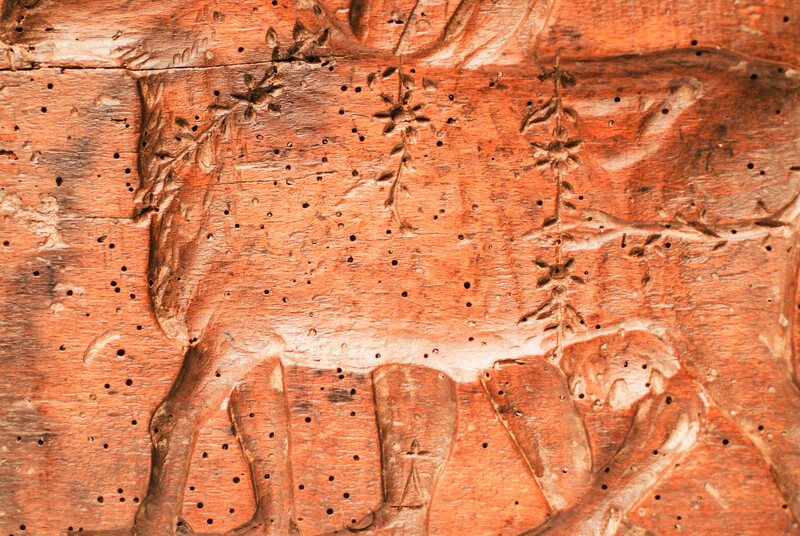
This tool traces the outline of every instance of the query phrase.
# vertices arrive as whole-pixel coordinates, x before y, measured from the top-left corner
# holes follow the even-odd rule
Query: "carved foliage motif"
[[[407,191],[406,186],[402,183],[403,173],[413,170],[413,159],[410,147],[418,141],[420,126],[429,124],[431,119],[421,114],[425,102],[413,103],[417,88],[414,77],[403,72],[403,68],[391,66],[379,73],[370,74],[367,81],[370,89],[375,88],[377,78],[385,80],[397,75],[397,95],[382,93],[381,98],[387,106],[387,110],[375,113],[375,117],[385,119],[383,134],[387,136],[400,136],[400,142],[391,149],[391,156],[397,156],[399,161],[396,169],[382,173],[376,180],[378,182],[391,181],[391,186],[384,205],[390,210],[394,219],[400,226],[401,233],[413,232],[411,225],[401,216],[398,195],[401,191]],[[423,89],[435,89],[434,82],[423,78]]]
[[[535,260],[537,265],[546,271],[537,281],[537,287],[550,288],[551,296],[534,310],[525,314],[519,321],[524,323],[530,319],[546,322],[544,331],[557,330],[559,339],[557,351],[560,355],[564,331],[574,331],[576,327],[585,324],[582,316],[568,300],[569,286],[573,284],[584,285],[584,279],[572,273],[576,261],[572,256],[564,260],[563,243],[572,240],[571,235],[564,231],[563,213],[567,210],[575,212],[577,207],[567,199],[573,192],[572,186],[566,179],[569,170],[580,166],[580,160],[574,153],[580,149],[582,142],[580,138],[569,136],[566,120],[577,121],[577,114],[573,108],[564,105],[562,93],[565,89],[576,86],[575,76],[560,68],[558,56],[554,68],[541,74],[538,79],[543,82],[552,81],[554,95],[544,103],[532,109],[523,121],[521,130],[524,134],[538,124],[553,119],[552,141],[545,143],[538,141],[531,142],[531,146],[544,155],[535,162],[537,167],[548,166],[555,183],[555,213],[545,218],[542,228],[555,228],[551,238],[554,252],[552,264],[540,259]]]

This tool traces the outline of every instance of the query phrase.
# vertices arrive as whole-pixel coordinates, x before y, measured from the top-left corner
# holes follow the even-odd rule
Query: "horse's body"
[[[383,136],[385,119],[371,116],[388,108],[378,95],[397,93],[396,74],[367,88],[367,76],[383,64],[369,59],[338,63],[334,72],[305,65],[283,66],[282,117],[259,114],[253,124],[232,120],[229,140],[216,140],[214,162],[203,171],[197,164],[177,171],[183,183],[173,202],[154,219],[150,275],[158,319],[178,341],[199,338],[210,321],[256,334],[277,334],[287,343],[286,359],[323,365],[369,368],[389,362],[414,363],[436,368],[468,381],[497,359],[542,353],[555,345],[553,333],[543,330],[554,318],[520,323],[521,318],[549,299],[554,283],[541,283],[550,271],[534,261],[555,264],[552,227],[541,227],[554,210],[556,184],[550,172],[536,168],[532,140],[550,141],[549,127],[523,134],[519,131],[530,100],[536,105],[549,96],[550,87],[534,78],[539,68],[503,72],[503,77],[416,68],[413,102],[427,105],[418,113],[431,121],[417,124],[419,140],[408,147],[414,167],[403,170],[397,197],[402,220],[415,229],[404,233],[384,204],[393,181],[375,182],[385,171],[396,171],[401,155],[390,155],[401,136]],[[721,117],[738,106],[732,84],[743,84],[742,92],[769,92],[765,85],[725,73],[737,61],[720,58],[717,72],[705,73],[704,62],[665,57],[653,68],[630,61],[630,76],[612,78],[602,65],[583,64],[572,68],[580,83],[563,97],[579,116],[573,135],[582,140],[581,167],[569,173],[574,207],[562,220],[576,241],[564,243],[564,259],[575,258],[567,278],[570,303],[585,322],[572,321],[566,334],[600,330],[639,317],[679,327],[680,296],[697,283],[682,280],[688,257],[725,257],[730,250],[752,247],[768,260],[760,240],[734,228],[767,218],[758,203],[775,213],[796,193],[784,162],[760,161],[755,172],[746,167],[767,144],[772,152],[797,150],[789,132],[764,123],[762,133],[752,134],[754,110],[741,110],[742,119]],[[206,85],[225,94],[239,92],[243,74],[222,70]],[[165,83],[170,95],[182,97],[196,81],[180,75]],[[201,131],[214,96],[202,95],[194,108]],[[461,98],[459,87],[480,87],[477,97]],[[422,78],[436,82],[437,90],[422,89]],[[772,112],[764,118],[778,125],[783,119]],[[774,137],[767,143],[755,143],[753,137]],[[702,234],[701,224],[719,235]],[[725,248],[709,251],[725,240]]]

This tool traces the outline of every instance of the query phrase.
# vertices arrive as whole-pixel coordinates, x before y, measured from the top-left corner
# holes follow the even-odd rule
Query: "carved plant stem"
[[[577,167],[581,161],[571,153],[579,148],[581,140],[577,138],[570,139],[563,120],[568,114],[574,121],[576,113],[563,105],[562,90],[566,85],[574,85],[575,77],[560,68],[560,57],[557,55],[554,68],[541,74],[540,81],[553,79],[553,96],[543,104],[531,110],[523,122],[521,131],[524,133],[534,125],[554,119],[555,126],[549,143],[533,142],[532,144],[537,150],[546,152],[546,156],[536,161],[537,166],[549,166],[555,182],[555,201],[554,214],[544,219],[541,232],[546,234],[545,228],[554,226],[555,232],[553,236],[554,260],[552,265],[544,261],[536,260],[537,265],[548,270],[547,275],[539,279],[537,287],[551,286],[550,298],[532,312],[522,316],[521,321],[526,321],[530,318],[543,320],[556,317],[545,326],[545,331],[555,330],[557,340],[555,352],[555,359],[560,357],[567,330],[574,330],[573,322],[583,323],[581,316],[567,299],[568,285],[574,282],[582,284],[582,279],[569,273],[574,263],[573,259],[564,259],[564,242],[569,238],[564,229],[564,214],[566,210],[576,210],[573,204],[565,200],[567,196],[573,189],[565,179],[570,167]]]
[[[390,189],[390,193],[386,202],[398,224],[403,225],[403,220],[400,213],[399,203],[397,199],[397,194],[401,186],[402,171],[406,162],[410,157],[408,153],[408,141],[405,132],[401,133],[403,144],[402,156],[398,166],[394,180]]]
[[[376,113],[375,117],[386,119],[383,130],[384,135],[391,136],[399,132],[402,141],[391,150],[390,156],[399,155],[400,161],[397,166],[396,170],[383,173],[377,178],[378,182],[393,180],[384,204],[390,211],[393,218],[399,223],[401,232],[413,232],[413,227],[401,217],[398,195],[405,187],[402,182],[404,169],[410,169],[412,158],[410,147],[416,142],[418,135],[417,124],[428,123],[429,119],[416,113],[424,107],[423,103],[412,105],[412,100],[415,93],[416,85],[413,77],[404,73],[401,65],[388,67],[380,74],[370,74],[368,78],[368,85],[372,89],[378,76],[385,79],[397,74],[398,79],[397,92],[396,96],[381,94],[382,99],[387,105],[387,110]]]

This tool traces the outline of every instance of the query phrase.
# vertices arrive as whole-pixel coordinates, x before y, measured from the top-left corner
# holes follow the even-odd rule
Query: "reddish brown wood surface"
[[[797,380],[797,240],[800,217],[800,34],[797,2],[579,1],[295,2],[4,0],[0,76],[0,304],[0,400],[0,534],[231,535],[367,534],[371,536],[484,535],[800,535],[800,393]]]

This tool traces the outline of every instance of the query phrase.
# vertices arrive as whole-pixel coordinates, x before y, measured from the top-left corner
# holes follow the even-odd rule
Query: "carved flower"
[[[545,269],[547,273],[538,279],[537,288],[550,288],[550,296],[534,310],[527,313],[520,318],[519,322],[526,322],[531,319],[550,322],[543,330],[548,331],[562,327],[569,330],[573,330],[575,326],[584,323],[582,316],[568,300],[566,296],[569,283],[573,282],[582,285],[586,283],[581,277],[570,274],[575,262],[573,258],[569,258],[564,262],[551,265],[545,261],[539,260],[534,261],[539,267]],[[559,319],[555,321],[551,320],[555,315]]]
[[[538,167],[550,164],[551,168],[555,174],[566,172],[569,168],[576,168],[580,166],[580,159],[572,153],[581,149],[582,141],[578,138],[568,138],[568,133],[566,128],[559,126],[553,130],[553,141],[547,144],[536,141],[530,144],[538,150],[546,152],[546,156],[538,160],[535,165]]]
[[[535,261],[538,266],[547,270],[546,275],[542,276],[537,282],[537,287],[542,287],[551,284],[557,287],[562,285],[570,280],[580,284],[584,284],[583,279],[570,273],[575,262],[573,258],[570,258],[563,263],[551,265],[544,261],[539,260]]]
[[[399,82],[398,93],[396,97],[383,93],[381,97],[387,106],[387,110],[375,113],[374,117],[387,119],[383,132],[386,136],[401,131],[409,141],[416,141],[417,135],[416,125],[429,123],[430,119],[417,113],[424,107],[424,103],[412,104],[416,83],[412,76],[398,72]],[[389,67],[382,72],[380,76],[385,79],[391,76],[397,71],[395,67]],[[373,74],[368,79],[368,84],[372,87],[377,76]]]
[[[274,115],[280,115],[280,106],[275,103],[275,98],[279,96],[283,91],[282,78],[278,76],[276,66],[269,67],[259,82],[251,74],[244,74],[244,80],[248,91],[243,94],[232,94],[232,97],[247,104],[244,114],[245,121],[253,121],[256,117],[256,109],[265,109]]]

